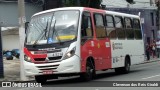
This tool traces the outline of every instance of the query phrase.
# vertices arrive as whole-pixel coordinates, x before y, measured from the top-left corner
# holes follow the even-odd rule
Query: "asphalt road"
[[[44,87],[42,88],[18,88],[18,90],[31,90],[29,89],[36,90],[46,90],[44,89],[51,90],[118,90],[137,90],[135,89],[142,90],[160,90],[160,61],[156,61],[158,62],[144,63],[146,64],[135,65],[131,66],[131,72],[127,74],[117,74],[113,71],[115,70],[111,70],[100,72],[98,72],[97,77],[93,80],[89,82],[82,82],[78,77],[66,78],[62,78],[59,80],[52,80],[48,81],[45,85],[41,85]],[[115,83],[120,84],[124,84],[125,82],[125,86],[127,84],[135,83],[133,84],[138,85],[139,82],[141,86],[142,85],[145,85],[142,87],[119,87],[112,85]],[[157,85],[152,83],[157,83],[158,82],[159,87],[153,86],[148,86],[148,82],[153,84],[151,85]],[[147,82],[142,82],[142,81],[146,81]],[[12,89],[13,90],[17,88]],[[33,82],[35,82],[34,80]],[[147,86],[145,86],[146,84]],[[6,90],[8,90],[7,88]]]
[[[134,90],[140,88],[142,89],[140,90],[151,90],[152,87],[155,90],[160,90],[160,61],[156,62],[148,63],[137,65],[135,65],[131,66],[131,72],[127,74],[117,74],[112,70],[98,72],[98,73],[95,79],[89,82],[82,82],[78,77],[70,78],[70,79],[54,80],[48,82],[42,87],[54,87],[54,90],[83,90],[81,89],[88,90],[106,90],[108,88],[113,88],[113,90],[117,88],[118,89],[120,90],[125,88],[127,87],[119,87],[113,86],[113,83],[116,83],[121,84],[126,83],[128,84],[135,83],[137,86],[139,82],[143,87],[128,87],[132,90],[132,89]],[[157,83],[158,81],[158,87],[155,86],[157,85],[153,83]],[[148,85],[148,83],[152,83],[149,85],[153,85],[153,87]],[[114,87],[109,87],[112,86]],[[63,88],[66,87],[68,88]],[[79,87],[81,88],[78,88]]]
[[[160,81],[160,61],[157,62],[148,63],[137,65],[135,65],[131,66],[131,72],[127,74],[117,74],[113,71],[115,70],[102,71],[104,72],[100,71],[99,71],[95,79],[89,82],[85,82],[81,81],[78,77],[62,79],[60,80],[52,80],[48,82],[43,86],[47,87],[54,87],[52,86],[62,87],[67,86],[72,87],[83,86],[81,87],[89,86],[93,87],[98,86],[104,86],[105,88],[105,84],[109,84],[113,82],[124,81],[130,81],[129,83],[133,81]],[[104,84],[104,85],[98,85],[98,83],[103,84]]]

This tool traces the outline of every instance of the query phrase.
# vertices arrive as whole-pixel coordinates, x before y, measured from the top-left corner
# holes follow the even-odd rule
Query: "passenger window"
[[[125,28],[129,29],[127,28],[132,28],[131,25],[132,27],[131,23],[131,19],[129,18],[125,18]]]
[[[118,38],[119,39],[125,39],[126,35],[125,37],[125,32],[123,26],[123,20],[121,16],[115,16],[115,26]]]
[[[113,16],[109,15],[106,15],[106,20],[107,24],[106,22],[107,26],[108,27],[114,27],[114,23]]]
[[[122,28],[123,27],[122,22],[122,17],[118,16],[115,16],[115,27],[118,28]]]
[[[82,38],[92,38],[93,37],[93,33],[91,21],[90,13],[86,12],[84,12],[82,16],[81,30],[81,34]]]
[[[142,35],[141,31],[140,22],[138,19],[133,19],[133,27],[134,31],[135,39],[142,39]]]
[[[113,16],[109,15],[106,15],[106,26],[107,32],[107,36],[109,36],[109,38],[114,39],[116,39],[117,38],[115,26],[114,28],[114,20]]]
[[[103,15],[101,14],[94,14],[94,20],[96,28],[96,34],[97,38],[106,38],[107,35],[106,34],[104,23],[103,19]]]
[[[124,18],[125,22],[125,26],[127,39],[134,39],[134,30],[132,28],[132,20],[129,18]]]

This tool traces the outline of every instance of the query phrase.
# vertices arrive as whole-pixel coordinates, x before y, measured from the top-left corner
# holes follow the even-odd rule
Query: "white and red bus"
[[[65,8],[60,8],[43,11],[35,14],[32,17],[26,33],[25,47],[24,50],[25,55],[24,58],[24,71],[27,76],[35,76],[35,81],[43,83],[50,79],[55,78],[63,76],[69,76],[78,75],[85,80],[91,80],[96,73],[96,71],[103,70],[111,69],[115,69],[115,72],[120,73],[129,73],[131,65],[140,63],[144,61],[145,52],[144,51],[144,47],[143,36],[139,16],[135,15],[128,14],[110,11],[90,8],[80,7],[69,7]]]

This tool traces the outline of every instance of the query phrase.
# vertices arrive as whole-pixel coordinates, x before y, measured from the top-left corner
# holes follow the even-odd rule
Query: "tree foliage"
[[[135,3],[134,0],[126,0],[127,2],[131,4]]]
[[[69,7],[70,6],[77,6],[75,4],[75,0],[65,0],[65,4],[64,2],[65,6]]]
[[[96,8],[100,8],[100,5],[102,0],[63,0],[65,1],[64,4],[66,6],[78,6],[87,7]]]
[[[80,5],[84,7],[99,8],[100,8],[100,5],[102,0],[81,0],[80,2],[81,4]]]

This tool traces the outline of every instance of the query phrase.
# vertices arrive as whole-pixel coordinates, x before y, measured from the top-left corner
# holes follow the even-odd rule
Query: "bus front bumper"
[[[75,55],[65,60],[60,61],[62,62],[50,63],[36,64],[29,62],[24,61],[24,71],[26,76],[30,76],[41,75],[48,75],[61,74],[65,74],[76,73],[80,73],[80,58],[77,56]]]

